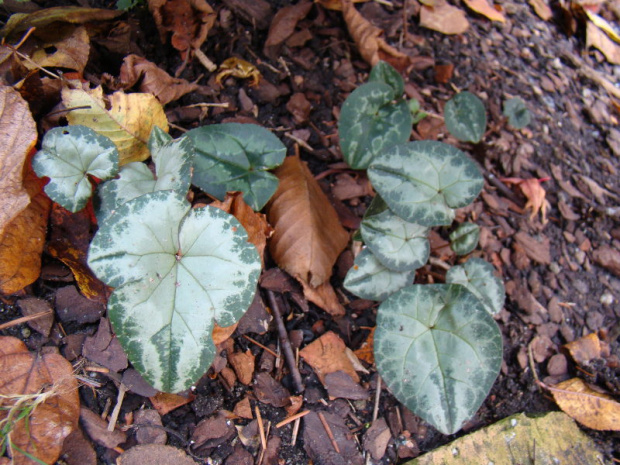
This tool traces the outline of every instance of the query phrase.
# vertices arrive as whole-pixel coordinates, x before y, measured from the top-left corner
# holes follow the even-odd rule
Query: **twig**
[[[304,391],[304,388],[299,371],[295,362],[295,358],[293,352],[288,335],[282,317],[280,310],[280,308],[273,291],[267,290],[267,295],[270,307],[275,318],[282,347],[282,351],[291,373],[296,393],[298,394]]]
[[[21,324],[53,313],[52,309],[26,316],[21,317],[5,323],[0,325],[0,330],[2,330],[10,327],[19,325]]]
[[[214,64],[204,53],[200,48],[194,48],[193,50],[194,54],[198,60],[209,72],[213,72],[217,69],[217,65]]]
[[[321,422],[333,446],[337,453],[340,453],[340,450],[333,434],[330,427],[325,418],[323,414],[323,412],[318,412],[318,415]]]
[[[256,405],[255,408],[255,413],[257,418],[260,436],[261,444],[263,451],[266,449],[266,440],[264,427],[261,414],[258,405]]]
[[[289,423],[294,421],[299,418],[303,417],[311,412],[310,410],[307,410],[300,412],[291,416],[286,418],[280,422],[275,425],[275,427],[279,429],[280,427],[284,426]]]
[[[300,423],[300,418],[297,418],[294,423],[293,430],[291,438],[291,445],[294,446],[295,446],[299,429]]]
[[[118,418],[124,397],[124,396],[128,389],[123,383],[120,383],[117,397],[117,401],[115,406],[109,419],[108,427],[107,428],[109,432],[114,431],[115,426]]]
[[[484,176],[487,181],[488,182],[495,187],[505,196],[521,208],[524,208],[524,204],[522,200],[515,195],[513,191],[509,189],[506,185],[493,174],[491,173],[486,173],[486,171],[482,171],[485,173]]]
[[[254,344],[261,348],[270,354],[277,358],[280,355],[268,347],[262,344],[250,337],[245,334],[243,336],[248,340]]]
[[[374,423],[376,420],[378,416],[378,412],[379,408],[380,398],[382,387],[382,379],[378,374],[377,379],[377,385],[375,395],[375,399],[373,413],[372,422]]]

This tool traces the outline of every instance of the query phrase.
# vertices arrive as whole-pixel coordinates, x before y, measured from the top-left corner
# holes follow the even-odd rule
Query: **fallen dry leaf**
[[[346,353],[346,345],[338,335],[331,331],[329,331],[313,342],[305,347],[300,352],[300,356],[312,367],[323,384],[325,383],[325,375],[338,371],[342,371],[349,375],[356,383],[359,382],[359,377]]]
[[[79,401],[77,380],[73,377],[73,366],[59,354],[31,354],[24,343],[14,337],[0,337],[0,406],[0,420],[6,419],[11,407],[20,409],[11,413],[16,415],[37,398],[39,402],[28,417],[15,422],[8,437],[13,445],[46,463],[55,463],[59,457],[64,439],[78,426],[79,410]],[[17,465],[33,464],[30,458],[12,449],[13,463]]]
[[[371,365],[375,364],[374,363],[374,339],[375,327],[373,327],[367,337],[365,341],[361,344],[360,348],[354,351],[354,353],[357,357],[359,359]]]
[[[127,437],[126,433],[116,428],[111,431],[108,431],[108,422],[87,408],[83,407],[79,411],[81,425],[90,438],[92,440],[98,444],[107,448],[113,448],[126,441]]]
[[[498,10],[491,4],[486,0],[464,0],[464,2],[469,8],[493,21],[496,21],[504,23],[506,20],[503,14]]]
[[[264,45],[263,51],[265,55],[275,61],[278,57],[278,53],[281,45],[295,32],[295,28],[298,22],[305,18],[312,7],[312,1],[302,1],[294,5],[286,6],[280,9],[275,15],[270,25],[268,35]]]
[[[602,349],[601,345],[602,343],[596,333],[591,333],[576,340],[568,343],[563,346],[567,349],[574,361],[580,365],[583,366],[587,365],[591,360],[602,358]]]
[[[33,171],[28,160],[25,168],[24,187],[30,196],[30,204],[9,223],[0,236],[0,292],[7,294],[15,293],[32,283],[39,277],[41,269],[41,256],[44,247],[51,201],[44,192],[40,181]],[[3,205],[12,202],[3,201]]]
[[[148,398],[161,416],[165,415],[175,409],[188,404],[195,400],[195,394],[189,392],[187,396],[180,396],[182,395],[159,392],[154,396]]]
[[[275,172],[280,181],[279,186],[268,206],[267,214],[268,220],[275,230],[269,245],[271,254],[277,264],[291,275],[315,288],[326,282],[330,278],[336,259],[348,243],[348,234],[340,224],[337,214],[304,162],[297,156],[290,156],[285,159],[283,163]]]
[[[116,92],[109,96],[104,96],[102,88],[84,89],[80,87],[75,89],[67,88],[62,89],[62,101],[66,108],[82,108],[69,111],[66,116],[70,124],[77,125],[84,125],[111,139],[116,145],[119,151],[120,165],[136,161],[144,161],[151,155],[146,144],[153,128],[157,126],[168,132],[168,122],[162,106],[153,95],[144,93],[125,94],[121,91]]]
[[[180,51],[183,60],[187,58],[187,53],[195,49],[199,49],[206,39],[209,31],[215,23],[216,15],[211,6],[204,0],[148,0],[148,5],[159,32],[162,43],[166,43],[168,33],[172,33],[171,43],[174,48]]]
[[[608,62],[612,64],[619,65],[620,63],[620,45],[612,40],[606,33],[588,20],[586,27],[586,46],[589,47],[593,46],[603,53]]]
[[[553,17],[553,13],[546,0],[528,0],[528,2],[533,8],[535,12],[539,17],[545,21],[549,20]]]
[[[620,431],[620,403],[616,402],[611,396],[595,391],[579,378],[573,378],[553,386],[547,386],[559,407],[566,413],[581,424],[589,428],[599,430],[605,430]]]
[[[120,70],[120,81],[124,88],[130,88],[139,82],[139,91],[145,93],[149,93],[155,96],[160,102],[163,105],[178,99],[184,95],[197,89],[198,85],[195,83],[191,83],[186,80],[173,77],[153,63],[136,55],[132,54],[125,57]]]
[[[26,60],[24,63],[26,67],[32,70],[43,67],[52,68],[65,68],[82,73],[88,61],[90,49],[90,40],[85,26],[76,26],[78,27],[60,28],[56,27],[47,34],[44,41],[40,40],[37,49],[31,56],[32,62]],[[51,49],[51,53],[47,51]]]
[[[4,232],[5,227],[30,203],[30,196],[23,184],[24,163],[35,144],[37,139],[37,133],[36,126],[26,102],[16,90],[9,86],[0,86],[0,125],[2,129],[0,133],[0,199],[0,237]]]
[[[411,58],[407,55],[399,51],[390,45],[381,37],[383,31],[372,24],[357,11],[351,0],[342,0],[342,11],[349,33],[356,43],[359,52],[366,62],[373,66],[380,60],[388,62],[398,70],[402,71],[408,67],[411,63]]]
[[[314,2],[319,4],[324,8],[331,10],[338,11],[342,11],[342,0],[314,0],[316,1]],[[353,0],[353,3],[364,3],[370,0]]]
[[[314,287],[300,280],[305,298],[309,301],[328,312],[333,317],[344,316],[346,313],[345,307],[341,304],[335,291],[329,282],[325,282],[318,286]]]
[[[219,345],[221,344],[230,338],[236,329],[239,323],[238,322],[228,327],[222,327],[215,323],[214,322],[214,327],[212,333],[212,338],[215,345]]]
[[[447,3],[445,0],[439,0],[432,6],[422,5],[420,13],[420,25],[427,28],[449,35],[454,34],[463,34],[469,27],[469,23],[463,10]]]
[[[168,464],[183,465],[195,465],[194,460],[182,450],[171,446],[160,444],[141,444],[132,447],[124,452],[117,458],[116,463],[118,465]]]
[[[249,349],[245,352],[236,351],[228,355],[228,360],[235,372],[239,381],[245,385],[250,385],[254,374],[255,364],[255,358]]]
[[[546,212],[550,205],[546,198],[546,192],[542,186],[541,183],[549,180],[551,178],[543,178],[539,179],[533,178],[529,179],[513,178],[503,178],[502,181],[507,184],[512,184],[516,185],[527,199],[525,208],[531,208],[530,221],[540,212],[543,225],[547,223]]]

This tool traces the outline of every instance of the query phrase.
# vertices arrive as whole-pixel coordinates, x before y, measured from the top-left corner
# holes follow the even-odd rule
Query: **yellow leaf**
[[[597,14],[585,8],[583,10],[591,22],[600,29],[604,31],[614,42],[620,43],[620,35],[610,23],[603,18]]]
[[[499,11],[492,5],[486,0],[464,0],[464,2],[469,8],[493,21],[504,22],[506,21],[504,15]]]
[[[109,96],[104,96],[101,86],[94,89],[84,89],[80,88],[73,89],[67,88],[62,89],[62,99],[66,108],[78,108],[68,112],[67,117],[70,124],[86,126],[111,139],[116,145],[119,151],[120,165],[138,161],[143,161],[150,156],[147,144],[148,139],[154,126],[158,126],[164,130],[168,131],[168,122],[162,106],[154,95],[141,93],[127,94],[121,91],[115,93]],[[109,111],[107,106],[106,99],[109,103]]]
[[[578,378],[574,378],[552,386],[548,386],[558,406],[566,413],[578,422],[591,429],[620,431],[620,403],[616,402],[611,396],[597,392],[592,389],[582,380]]]

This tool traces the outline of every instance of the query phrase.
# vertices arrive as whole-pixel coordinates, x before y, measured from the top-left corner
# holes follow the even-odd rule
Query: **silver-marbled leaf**
[[[446,283],[450,283],[461,284],[467,288],[481,301],[488,312],[493,315],[499,313],[503,307],[505,299],[505,288],[501,279],[494,275],[494,268],[490,263],[478,258],[472,258],[462,265],[458,265],[451,268],[446,275]]]
[[[486,128],[487,120],[484,105],[480,98],[469,92],[465,91],[457,94],[447,102],[444,108],[444,118],[447,129],[453,136],[462,141],[477,143],[481,140]]]
[[[478,243],[480,235],[480,228],[476,223],[466,222],[459,225],[454,231],[450,233],[450,246],[457,255],[466,255],[474,250]]]

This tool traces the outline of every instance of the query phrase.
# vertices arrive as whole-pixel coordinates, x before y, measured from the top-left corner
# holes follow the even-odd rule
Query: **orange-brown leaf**
[[[454,6],[449,4],[444,0],[439,0],[432,6],[422,5],[420,13],[420,25],[427,28],[449,35],[454,34],[463,34],[469,27],[469,22],[466,17],[464,11]]]
[[[359,382],[359,377],[346,353],[346,346],[340,337],[333,332],[329,331],[300,351],[300,356],[314,369],[323,384],[326,375],[338,371],[342,371],[348,374],[355,382]]]
[[[0,337],[0,395],[4,396],[1,402],[4,407],[11,407],[16,401],[15,396],[50,393],[47,398],[33,410],[27,422],[23,419],[15,423],[10,438],[14,445],[46,463],[55,463],[61,452],[64,439],[77,427],[79,415],[79,399],[76,380],[73,375],[72,365],[58,354],[31,354],[22,342],[12,337]],[[32,464],[33,462],[24,455],[13,451],[14,464]],[[6,417],[6,410],[1,413]]]
[[[548,386],[558,406],[566,413],[578,422],[591,429],[620,431],[620,403],[616,402],[611,396],[596,391],[591,388],[582,380],[578,378],[574,378],[552,386]]]
[[[502,23],[506,21],[505,16],[486,0],[464,0],[464,3],[471,9],[476,12],[485,16],[489,19],[495,21],[502,22]]]
[[[358,359],[362,360],[370,364],[374,364],[374,338],[375,328],[373,327],[365,340],[360,347],[360,348],[355,351],[354,352]]]
[[[304,295],[306,299],[326,311],[334,317],[345,315],[346,311],[342,304],[340,302],[333,288],[329,282],[325,282],[317,287],[313,287],[301,281],[300,281],[303,287]]]
[[[8,86],[0,86],[0,93],[0,139],[0,200],[0,236],[6,227],[30,202],[30,197],[23,183],[24,164],[37,139],[36,126],[27,104],[17,91]]]
[[[186,396],[161,392],[149,398],[154,407],[162,417],[171,411],[184,405],[191,403],[195,399],[195,395],[191,392]]]
[[[549,207],[549,203],[546,199],[546,192],[540,183],[549,179],[547,178],[539,179],[533,178],[529,179],[513,178],[504,178],[502,181],[509,184],[516,184],[523,194],[528,199],[524,208],[531,208],[530,220],[532,220],[538,213],[540,211],[542,223],[547,224],[546,212]]]
[[[602,344],[597,334],[596,333],[592,333],[566,344],[564,346],[568,351],[575,362],[582,366],[587,365],[592,360],[602,358]]]
[[[314,287],[318,287],[330,278],[336,259],[348,243],[348,234],[340,224],[337,214],[304,162],[297,156],[286,157],[284,163],[274,172],[280,181],[279,186],[268,206],[268,220],[275,230],[270,243],[270,252],[277,264],[291,275]]]

